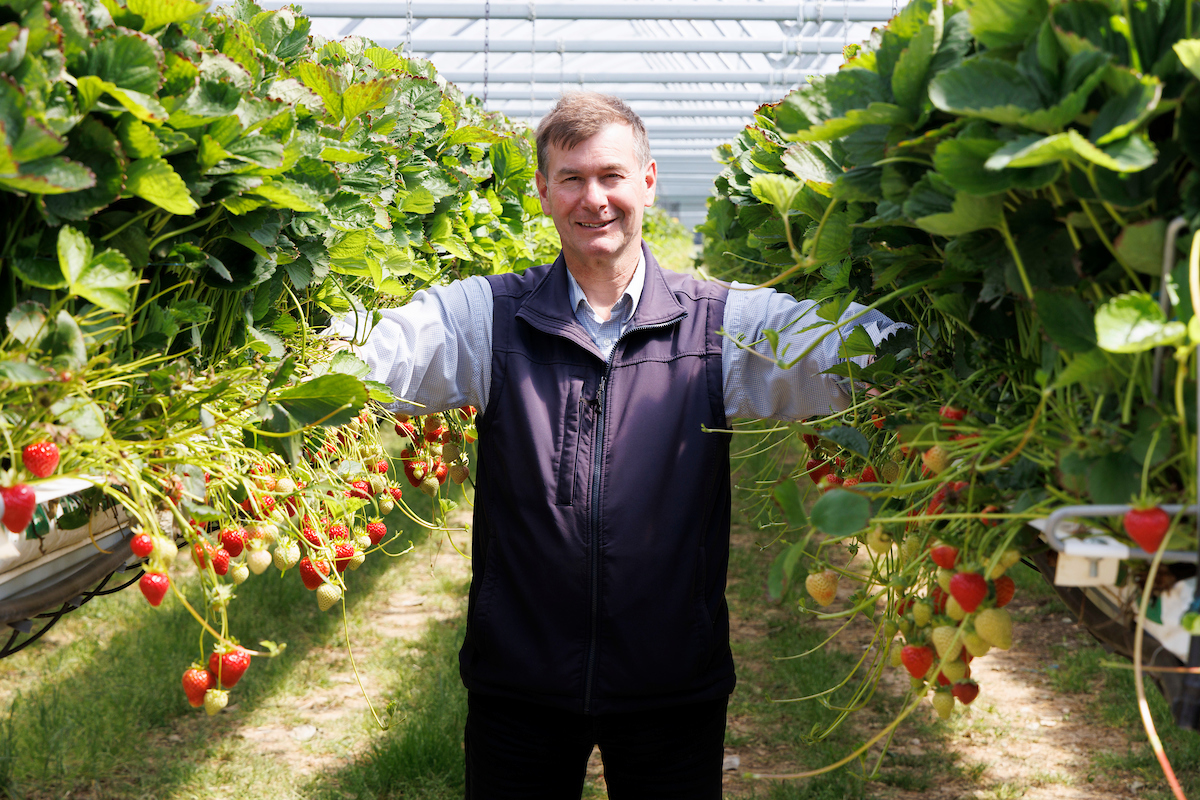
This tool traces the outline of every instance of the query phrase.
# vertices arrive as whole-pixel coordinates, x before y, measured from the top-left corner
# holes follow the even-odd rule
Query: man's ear
[[[652,159],[647,166],[644,177],[646,185],[646,195],[645,206],[649,207],[653,205],[656,197],[657,179],[657,169],[656,162]]]
[[[550,216],[550,211],[548,207],[548,183],[546,178],[540,169],[535,171],[535,182],[543,213]]]

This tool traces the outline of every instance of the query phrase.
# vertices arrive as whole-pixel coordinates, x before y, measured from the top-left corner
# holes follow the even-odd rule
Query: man
[[[837,361],[837,336],[829,336],[792,370],[778,370],[760,341],[763,328],[785,330],[794,355],[820,337],[811,305],[768,290],[735,289],[662,270],[640,239],[643,210],[654,202],[657,174],[642,121],[617,98],[577,93],[563,97],[539,127],[537,185],[543,209],[554,221],[563,246],[556,263],[509,275],[477,277],[420,293],[404,308],[387,312],[359,352],[399,397],[422,404],[403,408],[418,413],[470,404],[480,408],[473,544],[473,577],[460,670],[470,696],[465,741],[468,798],[579,798],[592,745],[600,747],[611,798],[720,798],[726,702],[735,682],[724,595],[730,520],[729,435],[721,432],[731,417],[798,419],[845,407],[849,398],[835,377],[818,374]],[[878,342],[890,321],[873,311],[859,321]]]

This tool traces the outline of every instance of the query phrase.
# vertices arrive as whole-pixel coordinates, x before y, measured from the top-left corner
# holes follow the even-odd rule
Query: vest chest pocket
[[[558,464],[556,483],[555,505],[572,506],[582,415],[583,389],[586,380],[581,376],[570,376],[566,394],[559,445]]]

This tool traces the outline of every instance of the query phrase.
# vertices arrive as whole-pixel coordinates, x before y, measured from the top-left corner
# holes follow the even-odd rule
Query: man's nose
[[[595,179],[586,181],[585,188],[585,192],[583,200],[586,206],[590,208],[604,208],[607,204],[607,196],[600,181]]]

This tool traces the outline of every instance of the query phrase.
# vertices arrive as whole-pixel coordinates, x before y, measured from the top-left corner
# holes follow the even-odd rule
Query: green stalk
[[[1007,245],[1017,267],[1021,280],[1023,288],[1029,300],[1032,302],[1034,298],[1034,293],[1030,282],[1022,259],[1008,226],[1006,217],[1002,213],[1000,231]]]
[[[1125,271],[1137,290],[1142,290],[1141,281],[1130,265],[1126,261],[1116,250],[1110,239],[1104,232],[1099,222],[1096,218],[1087,201],[1081,200],[1081,205],[1091,224],[1101,241],[1113,257]]]
[[[150,242],[147,249],[152,251],[160,243],[170,238],[189,232],[198,228],[212,223],[223,210],[223,206],[217,205],[212,214],[207,217],[192,224],[179,229],[173,230],[159,236]]]

